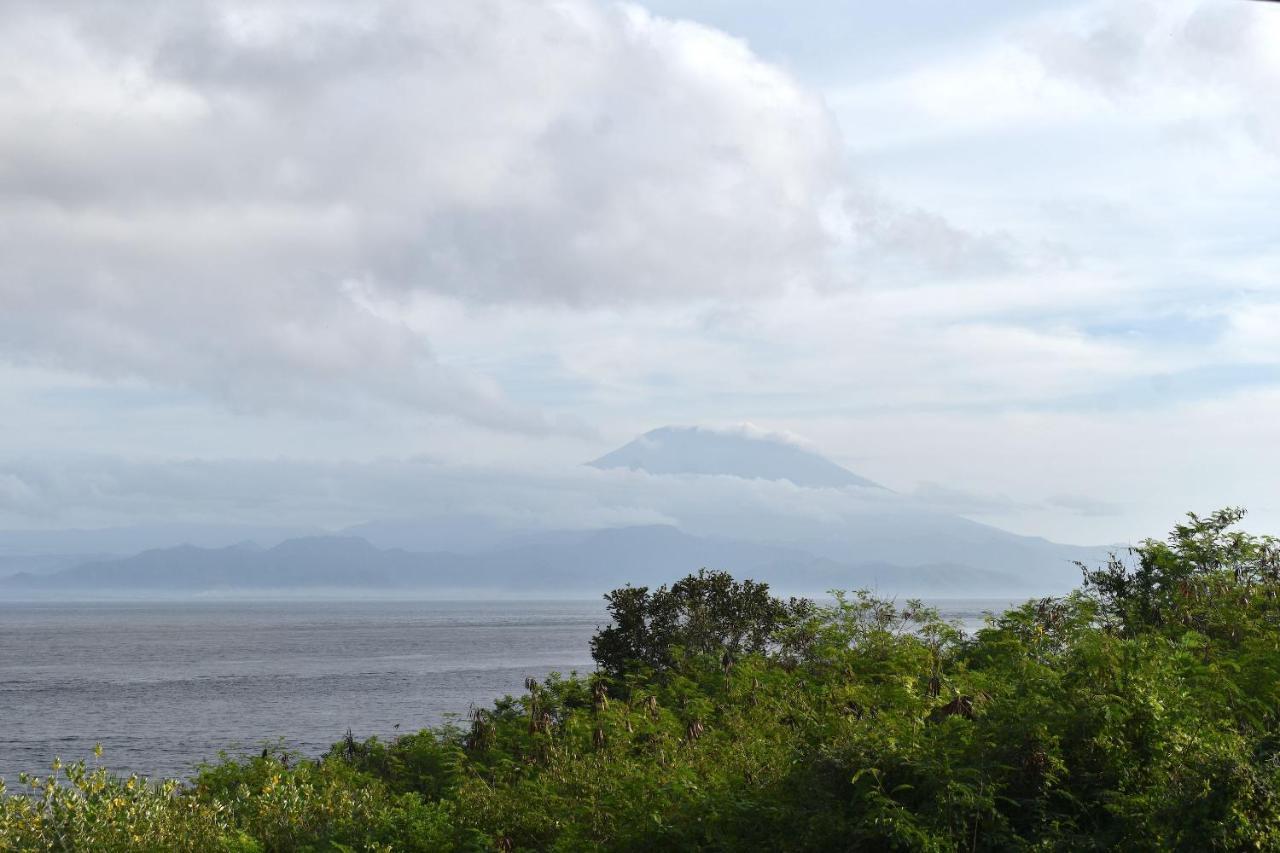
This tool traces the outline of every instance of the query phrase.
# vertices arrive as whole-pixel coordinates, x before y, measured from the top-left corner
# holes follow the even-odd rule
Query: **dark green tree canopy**
[[[604,672],[617,676],[641,667],[657,671],[672,667],[677,648],[689,655],[716,655],[731,660],[742,655],[763,652],[781,627],[814,611],[812,602],[805,599],[784,600],[771,596],[768,585],[749,580],[737,581],[727,572],[704,570],[651,592],[647,587],[625,586],[605,595],[612,624],[597,633],[591,642],[592,656]]]

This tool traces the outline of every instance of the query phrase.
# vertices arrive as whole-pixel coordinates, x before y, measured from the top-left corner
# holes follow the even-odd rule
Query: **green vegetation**
[[[706,572],[654,592],[627,588],[607,597],[615,623],[593,641],[599,674],[526,683],[527,694],[472,712],[469,725],[421,731],[389,742],[348,738],[314,761],[274,752],[205,766],[189,784],[152,785],[70,765],[0,804],[0,849],[93,850],[895,850],[1280,849],[1280,554],[1274,541],[1234,531],[1242,512],[1227,510],[1180,524],[1167,542],[1147,541],[1126,561],[1086,570],[1084,588],[1067,598],[1033,601],[995,618],[971,638],[916,601],[902,606],[861,593],[824,605],[771,599],[765,587]]]

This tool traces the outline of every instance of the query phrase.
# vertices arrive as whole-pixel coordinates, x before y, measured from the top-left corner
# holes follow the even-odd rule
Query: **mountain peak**
[[[694,426],[690,427],[666,426],[646,433],[622,447],[586,464],[603,469],[632,469],[654,474],[692,474],[733,476],[745,479],[787,480],[800,487],[839,488],[851,486],[883,488],[785,437],[746,427],[735,430],[720,430]]]

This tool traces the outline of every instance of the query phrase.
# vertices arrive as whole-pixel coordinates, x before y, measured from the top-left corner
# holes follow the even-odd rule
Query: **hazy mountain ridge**
[[[264,525],[157,523],[93,529],[23,530],[0,530],[0,556],[30,558],[45,556],[63,559],[78,557],[80,562],[100,556],[126,556],[150,549],[187,544],[208,548],[227,547],[250,540],[267,548],[288,539],[323,534],[321,529],[296,526],[287,527]]]
[[[689,529],[682,525],[621,526],[601,529],[512,529],[509,523],[464,510],[423,519],[375,520],[323,535],[287,535],[288,528],[202,525],[155,525],[97,531],[0,532],[0,552],[18,572],[0,581],[0,590],[201,593],[223,590],[409,590],[432,595],[597,595],[622,583],[662,584],[702,567],[727,569],[735,575],[768,581],[780,591],[817,595],[831,588],[875,588],[892,594],[977,595],[1036,594],[1064,591],[1078,583],[1076,560],[1092,562],[1105,558],[1106,549],[1061,545],[922,507],[787,440],[756,432],[667,427],[652,431],[589,464],[600,469],[627,467],[650,477],[715,477],[733,502],[737,480],[747,495],[763,480],[790,482],[796,489],[797,510],[777,525],[768,517],[729,507],[730,523]],[[94,547],[100,556],[51,555],[75,547]],[[114,549],[147,540],[154,545],[127,556]],[[13,555],[22,545],[36,550],[34,557]],[[842,514],[822,514],[837,499]]]
[[[287,541],[271,549],[175,547],[148,551],[128,558],[95,562],[45,576],[19,575],[0,581],[0,587],[12,592],[119,592],[190,594],[240,590],[305,591],[356,589],[372,592],[412,591],[425,594],[592,596],[624,583],[657,585],[703,567],[727,569],[737,575],[767,580],[781,592],[815,595],[832,588],[873,588],[895,594],[964,595],[1030,595],[1061,584],[953,563],[902,565],[879,561],[836,561],[794,548],[692,536],[670,527],[654,526],[596,531],[570,543],[533,543],[480,554],[426,553],[377,548],[365,540],[352,537],[316,537]]]

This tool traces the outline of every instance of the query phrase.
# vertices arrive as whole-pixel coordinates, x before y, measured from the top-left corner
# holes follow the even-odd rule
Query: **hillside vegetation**
[[[425,730],[388,742],[347,737],[317,760],[274,752],[208,764],[190,782],[153,784],[76,764],[56,768],[47,779],[25,780],[0,803],[0,849],[77,850],[900,850],[1279,849],[1280,835],[1280,561],[1275,540],[1236,531],[1242,512],[1227,510],[1179,524],[1170,537],[1084,572],[1083,588],[1066,598],[1036,600],[994,618],[974,636],[966,636],[919,602],[895,603],[857,592],[826,605],[773,598],[765,586],[707,571],[660,589],[622,588],[607,596],[614,622],[593,640],[596,674],[526,682],[526,694],[472,712],[466,725]]]

